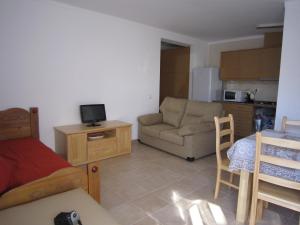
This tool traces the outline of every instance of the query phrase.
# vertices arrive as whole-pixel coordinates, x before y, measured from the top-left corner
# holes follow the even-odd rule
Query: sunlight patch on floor
[[[225,216],[220,206],[208,202],[208,205],[213,215],[213,217],[218,225],[226,225],[227,223]]]
[[[193,225],[204,225],[198,208],[197,205],[193,205],[193,206],[189,208],[189,212],[191,219]]]
[[[205,200],[200,199],[194,200],[190,200],[180,196],[176,191],[172,191],[172,199],[174,203],[178,210],[180,216],[182,220],[186,222],[186,224],[189,224],[188,218],[185,217],[189,216],[190,218],[191,224],[194,225],[228,225],[226,218],[220,206],[214,203],[209,202]],[[184,206],[182,206],[182,201],[184,201]],[[188,213],[184,212],[188,211]]]

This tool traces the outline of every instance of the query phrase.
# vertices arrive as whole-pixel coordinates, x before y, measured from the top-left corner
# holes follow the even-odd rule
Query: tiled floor
[[[232,225],[236,224],[235,219],[237,192],[226,187],[222,186],[218,200],[213,200],[213,194],[215,182],[216,165],[215,156],[211,156],[191,162],[163,152],[134,141],[131,155],[123,156],[106,160],[103,160],[101,174],[101,192],[102,204],[121,225],[200,225],[202,220],[204,224],[213,224]],[[264,211],[264,219],[258,224],[263,225],[298,225],[298,214],[288,210],[270,205],[268,209]]]

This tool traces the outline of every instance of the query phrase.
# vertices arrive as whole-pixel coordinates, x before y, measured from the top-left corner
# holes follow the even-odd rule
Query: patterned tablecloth
[[[230,160],[229,170],[235,170],[246,170],[249,172],[253,173],[254,169],[255,159],[256,139],[255,134],[247,137],[239,140],[235,142],[233,146],[228,150],[227,155]],[[293,169],[289,169],[284,167],[276,166],[266,163],[262,163],[261,168],[261,172],[270,175],[280,177],[298,182],[300,182],[300,170]],[[300,161],[300,152],[295,150],[279,148],[274,146],[266,145],[261,150],[267,155],[272,155],[283,158],[293,160]],[[275,137],[295,140],[300,141],[300,135],[299,135],[271,130],[266,130],[261,132],[265,136]]]

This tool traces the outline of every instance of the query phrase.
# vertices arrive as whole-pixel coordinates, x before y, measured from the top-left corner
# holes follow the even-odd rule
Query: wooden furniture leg
[[[229,181],[232,185],[233,183],[234,174],[232,173],[230,173]],[[231,189],[231,187],[228,188]]]
[[[257,221],[258,221],[262,219],[263,213],[264,202],[262,200],[258,200],[257,205],[256,222]]]
[[[214,199],[218,199],[217,198],[219,194],[220,187],[221,173],[222,172],[221,169],[218,168],[217,170],[217,174],[216,183],[215,190]]]
[[[233,182],[234,175],[235,174],[231,173],[230,174],[229,182],[232,184]]]
[[[239,188],[238,199],[236,217],[236,221],[240,223],[245,223],[247,219],[250,205],[251,199],[251,195],[252,187],[251,183],[252,173],[251,175],[248,171],[242,170],[241,169],[240,177]]]
[[[100,203],[100,161],[96,161],[88,164],[88,191],[91,196],[98,202]]]

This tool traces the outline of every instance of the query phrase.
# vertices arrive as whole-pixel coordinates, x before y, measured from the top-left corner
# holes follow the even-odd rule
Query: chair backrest
[[[268,137],[262,136],[261,132],[256,132],[256,157],[254,175],[254,181],[257,182],[260,180],[270,183],[289,188],[293,189],[300,190],[300,183],[282,178],[277,177],[270,175],[265,174],[260,172],[261,162],[268,163],[270,164],[287,168],[296,169],[300,170],[300,162],[298,161],[281,158],[275,156],[267,155],[263,154],[262,147],[264,144],[279,147],[282,151],[291,149],[296,150],[300,152],[300,141],[291,140],[280,138]]]
[[[282,124],[281,129],[282,131],[286,131],[287,130],[287,126],[299,126],[300,129],[300,120],[288,120],[286,116],[285,115],[282,119]]]
[[[226,150],[232,146],[234,142],[234,122],[232,114],[229,114],[228,117],[224,117],[218,118],[220,117],[214,117],[215,124],[216,130],[216,151],[217,161],[218,165],[221,165],[222,161],[221,151]],[[226,126],[226,124],[229,124],[229,126]],[[229,135],[229,139],[228,137]]]

